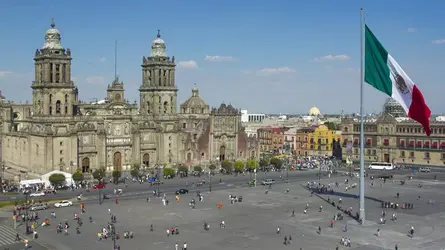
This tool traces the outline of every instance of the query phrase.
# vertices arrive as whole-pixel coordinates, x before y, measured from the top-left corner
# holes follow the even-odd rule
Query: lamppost
[[[24,192],[25,196],[25,220],[26,234],[29,235],[27,234],[31,234],[34,233],[30,230],[28,222],[28,207],[29,209],[28,202],[30,190],[27,190]]]
[[[212,178],[211,171],[209,171],[209,192],[212,192]]]
[[[103,202],[101,191],[100,187],[98,190],[100,191],[98,193],[99,195],[98,199],[99,197],[99,204],[101,205]]]
[[[113,241],[113,250],[119,249],[119,248],[116,244],[116,233],[115,224],[111,222],[110,224],[111,228],[111,233]]]

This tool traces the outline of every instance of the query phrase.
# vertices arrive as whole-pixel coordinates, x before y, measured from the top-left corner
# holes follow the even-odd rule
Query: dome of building
[[[199,92],[198,88],[194,87],[192,90],[192,96],[188,99],[182,104],[180,106],[182,114],[183,113],[194,113],[192,114],[200,113],[205,114],[209,112],[209,105],[199,96]]]
[[[383,106],[383,112],[384,114],[388,114],[396,118],[401,117],[406,117],[407,115],[403,107],[396,101],[392,98],[388,98]]]
[[[152,47],[151,54],[152,57],[165,57],[166,55],[166,46],[164,40],[161,39],[160,30],[158,30],[157,37],[152,43]]]
[[[54,18],[52,19],[51,28],[46,31],[45,36],[45,42],[43,46],[42,45],[42,49],[48,49],[63,50],[63,48],[61,44],[61,35],[58,29],[55,28],[55,25]]]
[[[308,114],[308,115],[313,116],[317,116],[321,115],[321,113],[319,109],[314,105],[314,106],[309,109]]]

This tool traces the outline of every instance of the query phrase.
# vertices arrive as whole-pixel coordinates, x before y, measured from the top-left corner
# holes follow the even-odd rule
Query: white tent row
[[[52,186],[49,180],[50,176],[54,174],[62,174],[65,176],[66,180],[66,185],[69,186],[73,185],[74,183],[72,178],[72,174],[65,172],[57,170],[55,170],[41,176],[41,180],[44,182],[46,187]]]

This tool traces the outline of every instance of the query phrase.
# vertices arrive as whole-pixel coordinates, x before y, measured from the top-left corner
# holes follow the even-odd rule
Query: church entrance
[[[149,167],[150,165],[149,166],[150,162],[150,155],[147,153],[143,155],[143,158],[142,163],[145,167]]]
[[[114,166],[113,170],[122,171],[122,157],[120,152],[116,152],[114,155],[113,162],[113,168]]]
[[[86,157],[82,159],[82,173],[89,173],[90,171],[90,159],[87,157]]]
[[[224,161],[225,159],[226,148],[225,146],[221,146],[220,149],[220,157],[219,155],[220,161]]]
[[[192,153],[188,153],[187,156],[187,162],[191,162],[192,155],[190,154]]]

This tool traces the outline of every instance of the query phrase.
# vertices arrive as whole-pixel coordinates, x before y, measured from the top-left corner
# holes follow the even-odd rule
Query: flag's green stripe
[[[392,83],[390,77],[390,71],[387,65],[388,52],[386,50],[370,30],[366,24],[365,27],[365,82],[371,85],[375,88],[385,93],[390,96],[392,96]]]

